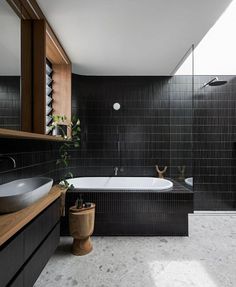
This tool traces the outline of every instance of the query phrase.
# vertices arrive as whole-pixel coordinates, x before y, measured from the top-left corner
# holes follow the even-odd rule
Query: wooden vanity
[[[58,186],[54,186],[51,190],[48,195],[26,208],[14,213],[2,215],[0,215],[0,286],[29,287],[33,286],[39,275],[58,245],[60,236],[60,216],[61,198],[62,189]]]

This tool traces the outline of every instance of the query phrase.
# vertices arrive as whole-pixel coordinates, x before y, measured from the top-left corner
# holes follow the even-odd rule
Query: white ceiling
[[[73,66],[73,72],[88,75],[170,75],[180,60],[192,44],[197,44],[217,20],[232,0],[125,0],[37,0],[40,6],[71,59]]]
[[[40,6],[61,41],[73,64],[73,71],[80,74],[91,75],[170,75],[180,60],[192,44],[198,44],[203,37],[227,7],[231,0],[133,0],[37,0]]]
[[[21,34],[20,31],[20,19],[15,13],[6,1],[7,0],[0,0],[0,75],[20,75],[20,44],[21,46],[20,39]]]

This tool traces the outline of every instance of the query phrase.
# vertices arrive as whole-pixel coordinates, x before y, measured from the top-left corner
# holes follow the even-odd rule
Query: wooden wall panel
[[[32,126],[32,69],[32,24],[31,20],[21,20],[21,130],[27,132],[31,132],[33,127]]]
[[[62,45],[59,41],[52,29],[48,23],[46,23],[46,36],[47,46],[51,46],[52,50],[52,62],[68,64],[69,65],[71,64],[70,60],[65,51]],[[48,53],[47,56],[50,56]],[[56,59],[55,57],[56,55]]]
[[[48,60],[52,63],[64,64],[64,60],[62,59],[60,54],[56,48],[55,49],[55,45],[50,37],[48,33],[46,35],[46,55]]]
[[[33,20],[33,31],[34,29],[33,38],[33,93],[34,97],[33,102],[33,132],[43,134],[45,134],[46,118],[46,99],[45,95],[46,91],[46,20]]]
[[[53,64],[53,113],[57,115],[66,115],[69,122],[71,119],[71,65],[63,64]]]

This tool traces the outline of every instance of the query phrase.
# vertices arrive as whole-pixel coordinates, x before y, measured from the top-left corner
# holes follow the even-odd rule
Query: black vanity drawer
[[[23,272],[21,272],[14,280],[14,281],[10,283],[7,287],[24,287],[24,279]]]
[[[58,223],[49,235],[33,256],[27,263],[23,271],[24,281],[24,287],[32,287],[40,274],[47,263],[52,254],[53,254],[59,243],[60,235],[60,224]]]
[[[21,233],[11,240],[5,245],[0,249],[0,287],[6,286],[6,285],[17,272],[23,264],[24,262],[24,240],[23,233]]]
[[[57,199],[34,219],[23,228],[11,239],[6,242],[0,249],[0,287],[10,286],[17,287],[32,286],[35,281],[50,257],[56,248],[58,244],[60,236],[60,199]]]
[[[54,252],[58,245],[60,236],[60,224],[58,223],[50,233],[45,240],[38,248],[25,264],[23,268],[19,274],[16,277],[8,286],[11,287],[32,287],[45,266],[48,261],[48,260]]]
[[[27,227],[24,232],[24,260],[27,260],[37,247],[44,239],[47,235],[52,229],[59,220],[60,218],[60,199],[58,199],[30,223]]]

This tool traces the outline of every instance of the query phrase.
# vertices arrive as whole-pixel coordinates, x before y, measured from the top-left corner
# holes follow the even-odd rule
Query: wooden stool
[[[92,203],[91,207],[78,209],[74,206],[69,209],[69,223],[70,233],[73,238],[74,238],[73,242],[72,251],[73,254],[78,256],[85,255],[92,251],[92,245],[90,237],[92,234],[94,229],[95,211],[95,204]]]

